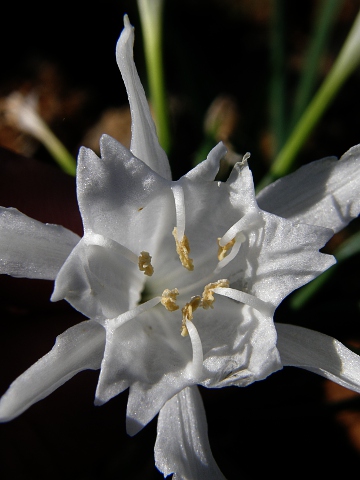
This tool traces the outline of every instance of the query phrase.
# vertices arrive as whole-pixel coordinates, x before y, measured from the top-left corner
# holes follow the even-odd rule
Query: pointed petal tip
[[[130,22],[129,18],[127,14],[126,13],[123,17],[124,27],[120,34],[117,44],[116,49],[116,53],[119,54],[119,50],[122,45],[123,47],[125,43],[126,44],[134,30],[133,26]]]
[[[13,402],[11,402],[7,401],[7,396],[5,393],[0,400],[0,423],[6,423],[12,420],[21,414],[23,412],[16,412],[12,411],[12,408]]]
[[[103,152],[106,147],[107,146],[113,144],[119,145],[118,144],[123,145],[111,136],[105,133],[101,135],[100,140],[99,142],[100,146],[101,157],[103,157]]]
[[[247,164],[250,157],[251,157],[251,153],[250,152],[246,152],[243,156],[241,163],[243,164]]]
[[[228,149],[223,141],[221,141],[217,143],[209,153],[208,158],[212,154],[219,158],[220,161],[228,152]]]
[[[65,295],[62,289],[56,287],[56,282],[54,288],[54,289],[50,298],[51,303],[52,302],[56,302],[64,299],[65,297]]]
[[[106,400],[104,400],[97,396],[95,396],[94,403],[95,406],[101,406],[105,404],[106,402]]]
[[[131,26],[129,18],[127,14],[124,14],[123,18],[124,26],[125,28],[129,26],[130,24]]]
[[[126,431],[129,436],[134,436],[141,431],[144,427],[144,425],[140,423],[135,419],[134,418],[127,415],[126,420]]]

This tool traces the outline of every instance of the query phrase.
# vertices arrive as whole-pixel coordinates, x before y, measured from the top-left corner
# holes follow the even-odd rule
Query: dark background
[[[230,95],[237,109],[238,121],[230,139],[236,152],[252,152],[250,164],[257,182],[264,173],[273,155],[269,119],[270,48],[269,21],[274,3],[270,1],[166,0],[164,20],[164,54],[166,81],[170,99],[173,141],[170,159],[175,178],[186,172],[204,141],[203,120],[208,106],[220,94]],[[298,478],[345,478],[357,475],[360,464],[360,397],[309,372],[289,368],[245,389],[201,390],[207,414],[211,447],[220,468],[228,479],[275,477],[279,479]],[[18,89],[25,92],[37,87],[40,95],[42,113],[58,136],[75,156],[87,133],[107,108],[126,106],[127,98],[113,54],[125,12],[136,27],[135,58],[141,79],[145,74],[140,25],[135,1],[74,2],[65,1],[44,6],[38,2],[14,2],[2,7],[0,90],[1,98]],[[133,439],[125,434],[126,392],[101,407],[92,406],[98,372],[83,372],[14,421],[0,426],[0,478],[6,480],[76,478],[80,480],[141,479],[163,478],[154,466],[153,453],[156,431],[156,419]],[[0,151],[0,204],[15,207],[41,221],[62,224],[81,234],[81,226],[75,198],[75,181],[58,170],[45,149],[2,123],[0,127],[0,144],[7,149]],[[83,318],[64,303],[50,304],[52,283],[4,277],[0,279],[0,306],[2,333],[0,340],[1,392],[20,374],[53,346],[55,336]],[[276,320],[305,326],[327,333],[352,346],[359,346],[359,255],[341,265],[326,286],[300,311],[292,312],[288,299],[277,309]],[[300,153],[298,165],[329,155],[339,156],[360,140],[358,116],[360,102],[359,69],[347,82]],[[286,46],[288,79],[285,104],[289,110],[311,31],[316,1],[286,2]],[[360,1],[343,1],[321,66],[319,80],[326,74],[341,46],[360,6]],[[328,246],[328,252],[360,227],[355,221]]]

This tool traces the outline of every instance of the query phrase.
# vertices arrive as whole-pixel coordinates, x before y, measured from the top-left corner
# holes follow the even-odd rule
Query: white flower
[[[286,365],[294,365],[314,371],[354,390],[360,391],[360,358],[335,340],[316,332],[289,325],[274,325],[273,318],[275,308],[290,292],[313,279],[334,263],[334,257],[318,252],[331,236],[360,213],[360,145],[351,149],[339,160],[327,158],[308,165],[268,187],[255,199],[253,183],[246,157],[236,165],[226,182],[213,181],[226,148],[220,143],[210,153],[207,159],[178,181],[172,181],[168,160],[158,141],[146,99],[132,57],[133,29],[125,16],[125,26],[117,46],[117,60],[127,89],[132,115],[132,138],[130,151],[109,136],[102,136],[100,160],[90,149],[82,148],[78,158],[77,181],[78,200],[84,227],[83,239],[59,226],[41,224],[14,209],[0,208],[0,272],[21,277],[55,279],[52,301],[65,299],[90,319],[71,328],[58,337],[52,350],[16,380],[0,400],[0,417],[3,422],[10,420],[47,395],[81,370],[101,368],[95,402],[101,404],[128,388],[127,429],[130,435],[135,434],[159,412],[158,433],[155,449],[156,466],[166,475],[175,472],[175,477],[191,479],[223,478],[212,456],[206,433],[206,420],[197,384],[215,388],[232,385],[243,386],[262,379]]]

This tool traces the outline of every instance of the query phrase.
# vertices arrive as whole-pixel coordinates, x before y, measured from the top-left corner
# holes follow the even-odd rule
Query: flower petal
[[[360,393],[360,357],[350,350],[337,340],[324,334],[301,327],[293,325],[276,323],[276,327],[278,334],[278,342],[277,346],[284,366],[296,366],[311,371],[331,380],[347,388]]]
[[[134,30],[129,21],[127,14],[124,17],[124,28],[117,43],[116,52],[116,58],[127,92],[130,105],[132,121],[132,136],[130,149],[134,156],[140,159],[150,167],[154,171],[166,179],[171,180],[171,175],[170,166],[166,154],[159,144],[155,126],[150,111],[143,87],[139,78],[133,58]]]
[[[113,329],[111,324],[116,323],[116,319],[106,322],[106,345],[96,395],[96,404],[102,404],[125,389],[130,385],[127,413],[127,430],[130,435],[134,435],[144,427],[159,411],[165,402],[184,387],[194,383],[193,379],[184,375],[184,371],[188,364],[192,362],[192,348],[190,339],[181,336],[181,313],[177,312],[168,312],[162,305],[158,305]]]
[[[95,232],[116,241],[139,255],[142,250],[148,251],[152,256],[157,245],[159,236],[163,228],[163,223],[169,220],[168,208],[174,209],[172,196],[169,182],[163,179],[140,160],[134,157],[131,152],[111,137],[103,135],[100,142],[101,152],[101,160],[92,150],[85,148],[81,148],[78,160],[77,187],[79,204],[83,220],[85,233],[89,232]],[[172,229],[169,225],[168,229],[170,234]]]
[[[0,241],[0,273],[7,274],[17,277],[22,277],[54,280],[61,267],[69,255],[80,239],[76,234],[61,226],[48,224],[44,224],[25,215],[14,208],[8,208],[0,207],[0,228],[1,232]]]
[[[7,391],[0,400],[0,421],[5,422],[15,418],[36,402],[44,398],[79,372],[86,369],[99,369],[104,350],[105,332],[102,326],[92,320],[81,323],[69,329],[57,337],[56,342],[52,350],[39,360],[12,383]]]
[[[207,433],[207,422],[201,397],[197,387],[189,387],[184,389],[168,401],[161,410],[158,417],[157,436],[155,447],[155,465],[166,477],[174,472],[173,480],[213,480],[225,478],[219,469],[212,455]]]
[[[234,301],[228,292],[233,289],[219,288],[216,291],[215,301],[212,309],[196,311],[194,315],[194,323],[201,339],[204,355],[204,371],[205,379],[198,383],[211,388],[219,388],[232,385],[243,387],[262,379],[282,368],[276,345],[276,332],[272,317],[264,314],[249,305],[243,304],[243,300]]]
[[[246,161],[235,166],[226,184],[229,194],[229,198],[234,211],[238,211],[240,222],[236,223],[228,231],[226,235],[242,222],[243,241],[235,258],[221,270],[221,276],[230,280],[233,288],[244,291],[276,306],[292,291],[310,281],[332,265],[335,261],[333,257],[318,252],[333,235],[332,230],[316,226],[298,224],[275,215],[270,214],[258,208],[254,194],[254,187],[251,173]],[[227,207],[226,216],[230,217]],[[227,257],[222,261],[226,264]],[[244,222],[247,217],[250,222]]]
[[[238,257],[234,261],[234,265],[238,262],[238,271],[243,270],[242,278],[234,284],[236,288],[247,291],[264,301],[269,302],[276,306],[292,291],[309,282],[336,262],[333,256],[318,252],[333,235],[331,230],[315,226],[303,224],[294,224],[282,218],[263,212],[264,227],[253,231],[248,237],[248,241],[243,243]]]
[[[185,177],[190,180],[213,181],[218,173],[220,161],[225,155],[227,153],[227,149],[223,143],[224,142],[219,142],[210,152],[207,157],[207,159],[200,163],[186,174]]]
[[[338,161],[335,157],[324,158],[306,165],[300,168],[295,172],[282,178],[265,188],[258,194],[257,199],[260,208],[295,222],[306,223],[330,228],[336,232],[345,227],[352,219],[357,217],[360,211],[360,198],[359,194],[360,186],[360,144],[349,149]]]
[[[140,299],[140,294],[143,286],[144,278],[143,273],[139,271],[138,266],[125,256],[128,252],[116,242],[95,234],[86,234],[73,251],[61,269],[56,279],[54,290],[51,300],[55,302],[64,298],[79,311],[90,318],[104,319],[113,318],[135,306]],[[136,261],[137,257],[134,255]]]

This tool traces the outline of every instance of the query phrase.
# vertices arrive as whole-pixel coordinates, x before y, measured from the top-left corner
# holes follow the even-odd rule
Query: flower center
[[[213,304],[215,300],[214,295],[214,289],[229,288],[229,281],[225,279],[221,279],[216,282],[210,283],[205,286],[202,295],[191,296],[190,302],[186,303],[182,310],[182,321],[181,336],[188,336],[187,322],[192,321],[193,319],[193,313],[200,307],[206,310],[213,307]],[[161,297],[161,303],[167,310],[172,312],[177,310],[180,308],[176,301],[179,292],[177,288],[173,289],[174,290],[165,289]]]

